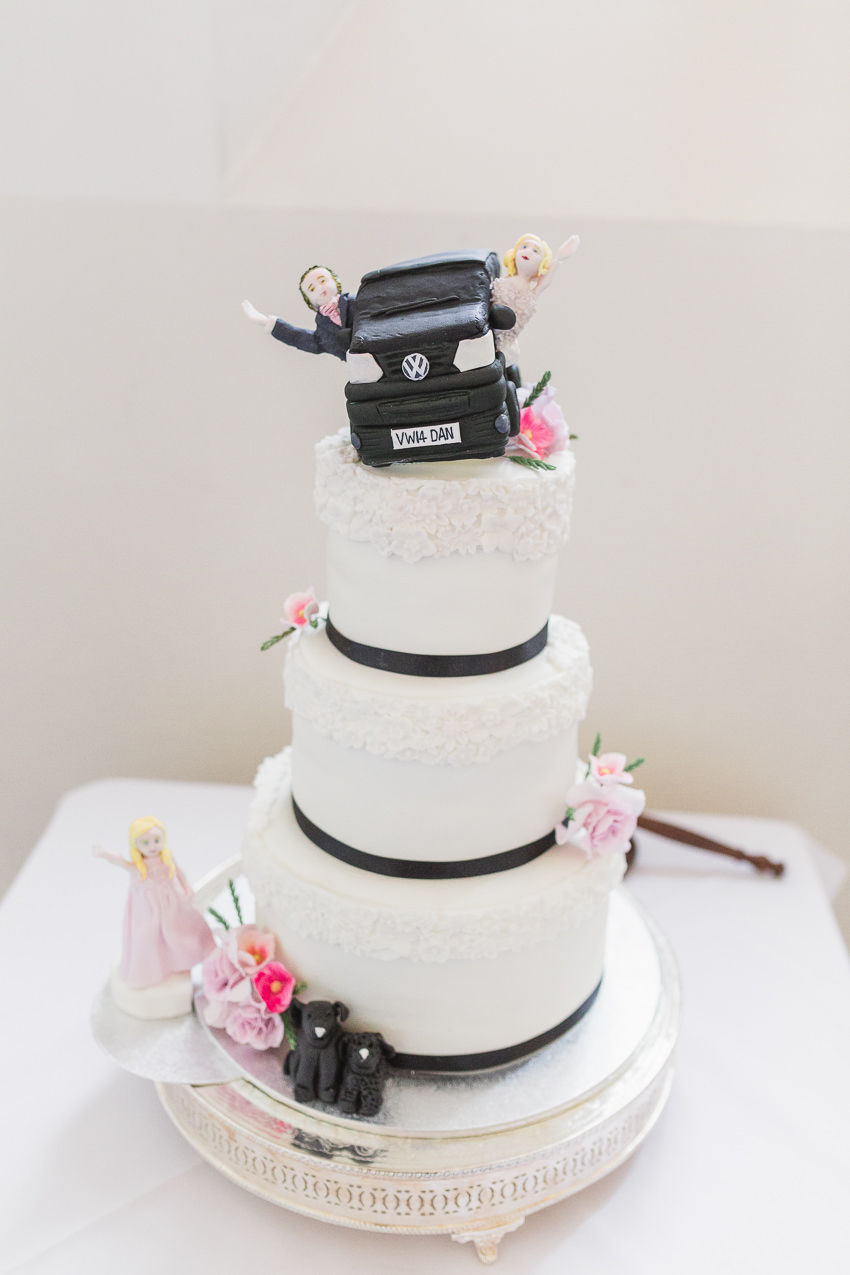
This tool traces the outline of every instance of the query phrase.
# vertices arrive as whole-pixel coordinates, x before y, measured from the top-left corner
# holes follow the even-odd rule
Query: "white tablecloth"
[[[824,877],[836,883],[835,863],[798,828],[780,822],[723,816],[670,815],[695,830],[786,860],[788,873],[778,881],[726,860],[642,835],[639,867],[629,885],[659,921],[675,948],[683,975],[685,1008],[673,1094],[658,1125],[630,1162],[587,1191],[531,1217],[502,1243],[498,1268],[506,1275],[802,1275],[845,1275],[850,1268],[850,965],[827,899]],[[92,841],[124,853],[130,820],[153,812],[166,824],[170,845],[191,879],[238,851],[250,792],[247,788],[137,780],[109,780],[70,792],[4,901],[0,914],[3,1002],[0,1270],[42,1275],[144,1275],[306,1272],[472,1275],[480,1268],[472,1248],[441,1237],[390,1237],[328,1226],[286,1212],[243,1192],[212,1169],[182,1140],[159,1105],[153,1085],[123,1072],[100,1053],[89,1033],[89,1008],[118,945],[126,881],[124,874],[90,855]]]

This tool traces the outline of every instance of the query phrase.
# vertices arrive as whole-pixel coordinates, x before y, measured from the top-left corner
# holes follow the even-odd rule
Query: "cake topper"
[[[516,313],[516,322],[512,328],[496,332],[496,344],[509,366],[519,363],[518,337],[534,314],[539,296],[550,285],[560,263],[575,252],[579,245],[579,238],[574,234],[559,247],[554,256],[548,244],[537,235],[527,234],[520,237],[504,258],[507,275],[496,278],[491,288],[494,302],[510,307]]]
[[[507,441],[520,427],[515,385],[506,382],[503,360],[496,350],[494,332],[514,327],[517,318],[511,307],[493,302],[490,289],[501,268],[495,251],[461,251],[441,253],[388,266],[364,275],[357,293],[347,362],[349,373],[346,395],[352,445],[367,466],[503,456]]]
[[[351,294],[342,292],[340,281],[330,268],[315,264],[306,270],[299,281],[299,290],[307,306],[316,313],[315,330],[300,328],[276,317],[263,314],[246,299],[241,307],[248,318],[261,325],[277,339],[296,348],[309,353],[329,353],[345,361],[351,336],[353,298]]]
[[[151,815],[134,820],[129,829],[130,861],[95,844],[93,854],[130,872],[130,888],[125,911],[121,957],[111,976],[112,994],[120,1009],[139,1018],[167,1018],[190,1012],[192,1002],[191,967],[205,958],[215,947],[213,936],[202,915],[193,905],[193,890],[169,849],[163,824]]]

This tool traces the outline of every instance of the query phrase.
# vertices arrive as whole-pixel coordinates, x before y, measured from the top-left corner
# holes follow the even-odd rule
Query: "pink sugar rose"
[[[255,926],[246,924],[230,929],[222,939],[222,948],[228,955],[232,963],[238,967],[243,975],[252,979],[255,972],[274,957],[275,940],[273,934],[260,932]]]
[[[599,756],[591,756],[589,760],[591,773],[594,779],[603,784],[612,783],[618,783],[631,785],[634,781],[633,776],[625,771],[627,760],[626,755],[618,753],[606,753]]]
[[[274,957],[274,935],[262,933],[251,925],[243,925],[227,931],[219,948],[208,957],[203,966],[204,993],[209,1001],[224,1000],[230,1003],[240,1003],[250,999],[252,992],[254,974]]]
[[[237,1043],[250,1046],[258,1051],[276,1047],[282,1042],[284,1031],[283,1022],[279,1014],[270,1014],[264,1005],[253,1000],[249,1000],[232,1007],[226,1025],[227,1034]]]
[[[274,1014],[279,1014],[287,1009],[292,999],[295,980],[292,974],[278,961],[269,961],[254,977],[254,987],[269,1011]]]
[[[509,450],[517,454],[525,454],[538,459],[544,459],[567,448],[569,444],[569,431],[560,408],[554,398],[556,390],[548,384],[529,407],[523,407],[520,416],[520,430],[518,435],[510,441]],[[527,398],[533,386],[522,386],[518,394],[520,405]]]
[[[226,1028],[230,1016],[234,1008],[233,1004],[224,999],[212,1000],[208,999],[203,1009],[203,1020],[212,1028]]]
[[[587,858],[626,849],[637,825],[637,820],[645,806],[645,795],[642,791],[631,789],[615,783],[598,783],[591,779],[575,785],[567,795],[567,804],[575,811],[567,826],[559,825],[556,831],[556,839],[559,844],[570,842],[583,849]]]
[[[299,627],[304,627],[318,614],[319,606],[314,596],[312,586],[304,593],[293,593],[284,600],[284,622]]]
[[[273,934],[260,932],[256,928],[248,926],[241,926],[236,932],[237,959],[240,965],[252,972],[262,967],[274,957],[275,941]]]
[[[532,449],[537,457],[543,459],[549,455],[554,437],[553,431],[549,429],[544,420],[537,416],[534,410],[536,403],[533,407],[527,408],[521,412],[519,438],[523,441],[528,440]]]
[[[202,967],[204,992],[208,1002],[230,1002],[247,999],[250,995],[251,987],[243,969],[235,962],[225,947],[218,947],[204,962]],[[210,1025],[223,1026],[223,1022]]]

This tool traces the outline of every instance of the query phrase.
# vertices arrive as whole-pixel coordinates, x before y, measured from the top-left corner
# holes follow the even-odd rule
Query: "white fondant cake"
[[[556,846],[554,834],[576,773],[578,722],[584,715],[592,682],[587,645],[576,624],[550,613],[558,551],[568,534],[575,467],[569,450],[553,457],[553,470],[533,470],[505,458],[369,468],[360,462],[344,431],[317,445],[316,510],[329,529],[329,624],[292,637],[285,661],[286,702],[293,714],[293,746],[260,767],[243,861],[256,899],[260,925],[275,932],[285,964],[308,985],[306,999],[343,1000],[356,1029],[380,1031],[413,1066],[491,1065],[560,1030],[588,1001],[601,980],[608,895],[623,873],[622,853],[588,861],[576,846]],[[426,669],[405,659],[439,657]]]
[[[354,664],[333,647],[324,632],[307,630],[293,639],[286,660],[286,699],[293,713],[294,789],[299,806],[312,821],[335,837],[376,854],[414,859],[469,858],[521,846],[549,832],[563,815],[564,777],[575,774],[577,722],[584,714],[591,682],[586,643],[577,627],[557,617],[543,653],[520,666],[490,675],[456,678],[411,677]]]
[[[353,641],[405,652],[458,655],[508,649],[529,638],[545,624],[551,610],[558,551],[568,536],[576,464],[572,453],[564,451],[551,459],[556,468],[541,483],[540,475],[506,460],[417,463],[376,470],[360,465],[345,430],[322,441],[317,448],[316,507],[328,529],[328,587],[335,624]]]
[[[257,901],[259,921],[277,934],[292,972],[308,980],[310,997],[342,1000],[351,1007],[353,1029],[378,1029],[404,1054],[453,1056],[499,1050],[536,1037],[566,1019],[593,991],[601,977],[608,894],[621,878],[624,865],[622,854],[589,861],[574,847],[561,845],[521,867],[477,877],[447,880],[406,880],[364,871],[333,858],[311,843],[297,827],[292,805],[289,749],[262,765],[242,859]]]

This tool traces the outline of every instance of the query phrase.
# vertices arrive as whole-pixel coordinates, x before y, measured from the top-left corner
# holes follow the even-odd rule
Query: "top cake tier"
[[[507,458],[419,464],[373,469],[362,465],[343,430],[317,444],[316,509],[328,529],[328,595],[331,623],[350,642],[392,651],[435,656],[479,655],[508,650],[533,639],[544,628],[551,610],[559,550],[568,537],[576,460],[568,450],[551,457],[554,470],[532,470]]]

